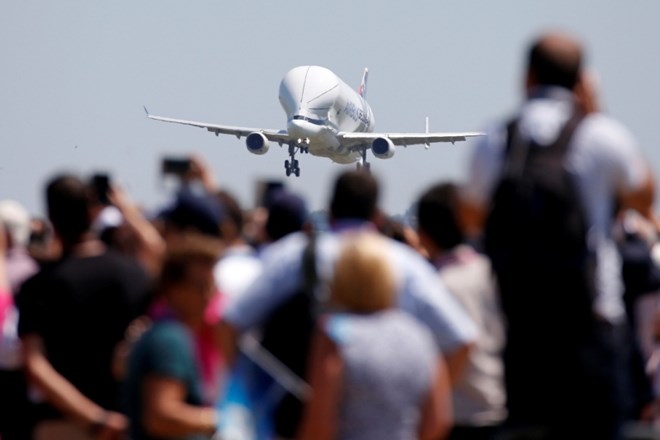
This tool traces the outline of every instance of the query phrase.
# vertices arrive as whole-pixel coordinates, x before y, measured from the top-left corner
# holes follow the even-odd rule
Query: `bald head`
[[[564,33],[554,32],[543,35],[534,42],[529,51],[528,68],[528,81],[533,85],[546,85],[557,86],[573,90],[579,78],[582,64],[582,49],[580,43],[573,37]]]

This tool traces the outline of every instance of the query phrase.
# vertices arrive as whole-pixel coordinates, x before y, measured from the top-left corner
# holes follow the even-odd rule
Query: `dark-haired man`
[[[107,438],[122,438],[127,428],[127,419],[117,411],[119,404],[119,388],[111,370],[113,354],[116,346],[123,338],[127,325],[142,312],[148,287],[148,276],[137,262],[107,249],[91,230],[90,196],[88,186],[75,176],[63,175],[51,179],[46,190],[48,214],[63,250],[62,258],[25,282],[17,298],[20,316],[18,329],[24,349],[25,367],[28,375],[45,397],[45,404],[39,413],[40,421],[35,427],[34,439]]]
[[[583,69],[583,51],[580,43],[567,33],[549,32],[534,41],[529,50],[525,83],[526,99],[516,117],[517,122],[510,138],[504,125],[495,126],[476,148],[465,193],[473,233],[479,231],[491,208],[491,202],[501,176],[508,176],[524,162],[522,151],[529,156],[563,143],[568,148],[561,158],[560,168],[571,176],[574,193],[583,212],[585,255],[595,255],[595,276],[560,288],[563,277],[533,277],[525,269],[507,272],[507,285],[514,289],[502,287],[502,273],[498,274],[508,325],[506,360],[507,389],[510,423],[516,426],[530,426],[546,436],[538,438],[619,438],[625,401],[623,393],[625,377],[620,332],[626,316],[622,299],[621,262],[611,231],[616,209],[633,209],[650,218],[654,191],[653,177],[632,135],[616,120],[595,111],[595,97]],[[547,303],[568,291],[572,292],[561,307],[553,312],[539,305],[541,300]],[[530,263],[546,257],[547,253],[537,248],[534,255],[513,255]],[[569,122],[578,124],[567,143],[561,142]],[[558,258],[545,268],[567,263],[568,258]],[[522,302],[530,305],[536,297],[536,307],[521,307]],[[572,318],[587,309],[582,320]],[[538,230],[540,236],[554,231]],[[584,281],[591,283],[592,287],[582,288]]]
[[[502,353],[504,342],[504,328],[496,288],[489,261],[466,242],[461,219],[461,208],[457,185],[450,183],[439,183],[431,187],[423,193],[417,203],[417,225],[420,244],[437,270],[440,278],[450,293],[457,299],[479,328],[479,335],[470,354],[467,366],[464,373],[451,389],[454,415],[454,426],[448,438],[452,440],[494,440],[506,415]]]

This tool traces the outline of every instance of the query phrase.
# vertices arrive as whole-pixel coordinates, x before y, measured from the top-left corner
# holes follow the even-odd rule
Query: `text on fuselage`
[[[359,121],[368,126],[369,122],[368,113],[354,104],[353,102],[349,101],[344,108],[343,112],[355,121]]]

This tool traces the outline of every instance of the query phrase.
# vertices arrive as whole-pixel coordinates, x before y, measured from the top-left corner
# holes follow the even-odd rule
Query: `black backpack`
[[[522,324],[525,329],[537,329],[551,339],[564,329],[566,335],[575,335],[576,327],[587,328],[592,316],[595,279],[595,258],[588,245],[587,224],[574,179],[564,165],[571,137],[584,116],[581,112],[575,112],[565,125],[557,139],[552,145],[540,146],[531,141],[524,142],[520,139],[517,119],[507,126],[507,142],[501,177],[495,189],[484,232],[484,250],[490,258],[498,283],[502,307],[510,328]],[[556,326],[558,317],[562,326]]]
[[[318,277],[316,271],[315,259],[316,253],[316,236],[312,234],[306,247],[302,257],[303,282],[298,291],[288,300],[273,312],[263,327],[261,345],[293,374],[299,379],[306,379],[306,369],[312,336],[316,323],[319,305],[315,292]],[[295,436],[302,412],[303,402],[291,392],[287,392],[275,409],[274,418],[275,431],[280,438],[291,438]]]

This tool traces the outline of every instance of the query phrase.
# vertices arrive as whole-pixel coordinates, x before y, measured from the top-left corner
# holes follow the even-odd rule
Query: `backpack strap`
[[[558,154],[559,154],[563,157],[568,150],[569,145],[573,135],[578,126],[585,116],[585,113],[578,109],[575,109],[570,119],[566,122],[562,131],[555,143],[550,147],[556,150]]]
[[[314,293],[317,281],[316,258],[316,244],[317,238],[315,232],[312,232],[309,237],[308,242],[303,254],[303,286],[305,293],[313,299],[315,297]]]
[[[521,140],[519,128],[520,117],[517,117],[508,122],[506,126],[507,135],[505,149],[505,169],[507,173],[522,174],[529,156],[529,152],[532,142]],[[547,146],[547,151],[553,151],[557,158],[562,159],[567,152],[572,137],[577,127],[585,116],[584,112],[576,108],[563,127],[555,142]]]

